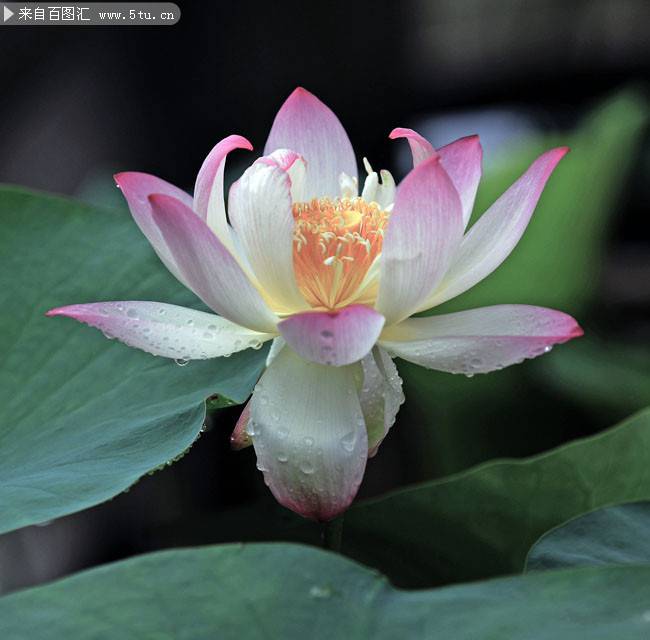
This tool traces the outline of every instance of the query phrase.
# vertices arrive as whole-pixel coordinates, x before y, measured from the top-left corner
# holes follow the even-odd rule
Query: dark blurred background
[[[644,0],[443,0],[289,2],[180,2],[182,20],[172,27],[0,28],[0,181],[77,196],[97,204],[122,206],[110,175],[117,170],[146,170],[190,190],[203,158],[221,137],[240,132],[261,150],[276,110],[296,85],[304,85],[332,107],[347,129],[358,155],[402,177],[409,165],[403,145],[387,141],[387,133],[395,126],[416,126],[437,145],[477,131],[484,138],[486,183],[478,196],[481,212],[545,147],[568,143],[574,149],[551,182],[523,246],[503,276],[473,296],[480,303],[528,302],[558,307],[575,314],[586,330],[586,339],[535,362],[472,381],[434,374],[424,376],[403,364],[407,396],[411,398],[377,458],[371,462],[360,495],[374,495],[405,483],[433,479],[494,457],[529,455],[604,428],[650,402],[650,284],[650,241],[647,222],[650,199],[646,96],[650,74],[650,3]],[[231,453],[227,441],[239,409],[231,407],[211,415],[208,430],[180,462],[147,478],[109,503],[40,527],[31,527],[0,538],[0,592],[46,580],[88,566],[157,548],[231,540],[304,539],[318,543],[319,527],[302,523],[274,503],[264,488],[251,451]],[[228,171],[234,177],[251,158],[235,153]]]

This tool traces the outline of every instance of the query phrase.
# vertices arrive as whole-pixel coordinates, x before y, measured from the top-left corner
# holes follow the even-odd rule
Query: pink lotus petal
[[[251,401],[249,400],[242,411],[234,429],[230,439],[231,447],[234,450],[240,450],[252,445],[253,444],[252,440],[248,434],[247,430],[250,420],[250,409]]]
[[[117,339],[132,347],[137,348],[157,356],[182,360],[208,359],[224,356],[261,344],[274,336],[268,334],[255,332],[235,324],[219,316],[179,306],[156,302],[142,301],[113,301],[72,305],[53,309],[47,312],[46,316],[66,316],[102,330],[107,337]]]
[[[379,342],[391,355],[400,357],[425,367],[442,371],[470,375],[490,372],[542,354],[550,350],[552,346],[582,335],[582,330],[570,315],[550,309],[525,305],[499,305],[432,317],[411,318],[384,331]]]
[[[163,194],[175,198],[187,206],[192,207],[192,197],[183,191],[167,182],[149,174],[137,172],[122,172],[114,176],[115,181],[126,199],[135,222],[152,246],[163,263],[174,276],[187,286],[160,231],[152,219],[151,207],[148,197],[154,193]]]
[[[357,177],[355,155],[347,135],[335,114],[311,93],[302,88],[297,88],[285,102],[276,116],[263,155],[267,156],[277,149],[290,149],[300,154],[305,160],[307,167],[303,196],[305,200],[329,196],[336,197],[340,196],[339,177],[343,171],[351,177]]]
[[[397,189],[394,207],[385,234],[380,265],[380,285],[376,308],[385,317],[388,326],[412,314],[442,279],[459,245],[462,235],[462,211],[460,199],[449,177],[440,164],[440,158],[436,156],[421,163],[408,174]]]
[[[474,135],[459,139],[443,147],[438,150],[443,167],[450,177],[459,194],[462,203],[464,228],[466,227],[471,216],[477,191],[482,173],[482,147],[478,136]]]
[[[437,153],[433,146],[423,137],[414,130],[407,128],[398,127],[392,130],[388,137],[392,139],[406,138],[411,150],[413,158],[413,166],[415,167],[428,159],[437,155]]]
[[[304,360],[288,348],[283,348],[277,355],[263,375],[254,392],[251,402],[251,418],[248,431],[253,440],[259,468],[276,499],[286,507],[308,518],[323,521],[333,518],[346,509],[355,497],[365,469],[368,447],[367,434],[356,390],[355,378],[360,366],[328,367]]]
[[[482,148],[478,136],[474,135],[459,139],[437,150],[423,137],[412,129],[396,128],[390,134],[390,139],[406,138],[411,149],[414,167],[437,154],[441,157],[442,166],[449,175],[460,196],[462,205],[464,226],[466,226],[471,216],[476,195],[482,172]]]
[[[275,302],[277,311],[287,313],[309,308],[296,283],[293,262],[294,228],[295,224],[292,209],[289,174],[276,163],[273,158],[265,157],[255,162],[231,188],[229,203],[230,221],[237,235],[241,249],[246,256],[254,274],[268,298]]]
[[[459,250],[444,279],[437,290],[420,306],[419,310],[431,308],[464,292],[485,278],[505,260],[519,241],[527,226],[547,181],[558,163],[568,151],[568,147],[560,147],[549,151],[540,156],[518,180],[492,205],[470,229],[463,239]]]
[[[150,196],[154,220],[160,229],[181,272],[196,294],[211,308],[221,315],[235,323],[263,333],[275,331],[276,317],[267,306],[261,295],[245,274],[236,260],[201,218],[177,200],[163,195]]]
[[[333,312],[310,311],[293,315],[278,324],[278,328],[288,345],[304,359],[327,365],[339,366],[351,364],[360,360],[369,353],[380,334],[384,324],[384,318],[374,310],[363,305],[351,305],[339,311]]]
[[[299,153],[289,149],[277,149],[269,155],[261,157],[256,161],[272,166],[278,167],[284,171],[289,171],[296,161],[302,159]]]
[[[221,141],[214,147],[206,158],[198,174],[195,187],[193,207],[196,212],[216,234],[228,249],[232,251],[232,241],[226,215],[223,184],[226,156],[235,149],[253,150],[250,142],[242,136],[236,135],[231,135]]]

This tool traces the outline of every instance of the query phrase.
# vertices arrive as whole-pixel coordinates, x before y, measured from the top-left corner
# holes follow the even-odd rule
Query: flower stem
[[[325,523],[323,531],[323,547],[332,551],[340,552],[341,548],[344,517],[341,515],[334,519]]]

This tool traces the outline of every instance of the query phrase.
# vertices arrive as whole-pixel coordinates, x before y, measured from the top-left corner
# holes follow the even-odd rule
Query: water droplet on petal
[[[350,453],[354,450],[356,442],[356,435],[354,432],[350,432],[342,437],[340,441],[341,446],[345,451]]]
[[[136,309],[134,308],[129,308],[127,311],[127,316],[131,318],[136,318],[138,315],[138,313]]]
[[[309,460],[305,460],[300,463],[299,467],[303,474],[309,475],[313,474],[315,469],[313,465]]]
[[[180,359],[175,359],[175,363],[179,366],[185,366],[189,363],[189,359],[185,359],[179,358]]]

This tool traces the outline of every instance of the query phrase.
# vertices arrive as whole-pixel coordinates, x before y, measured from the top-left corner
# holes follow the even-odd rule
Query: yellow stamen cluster
[[[293,261],[298,286],[308,302],[316,309],[334,309],[343,307],[354,302],[372,304],[377,295],[377,278],[370,277],[369,270],[381,252],[384,232],[390,214],[376,204],[358,197],[332,200],[324,198],[293,204],[293,213],[295,220]]]

